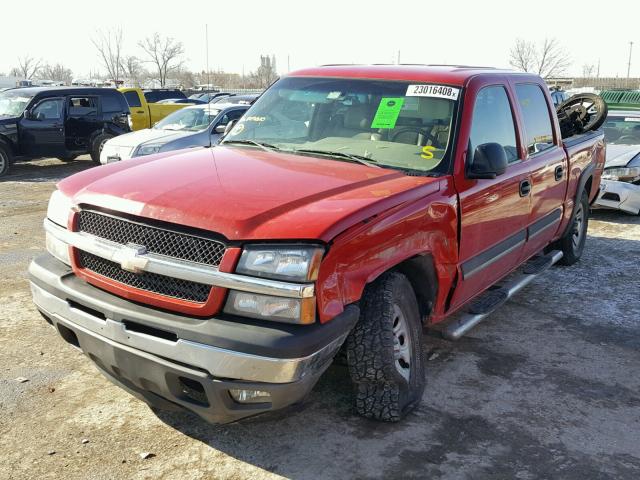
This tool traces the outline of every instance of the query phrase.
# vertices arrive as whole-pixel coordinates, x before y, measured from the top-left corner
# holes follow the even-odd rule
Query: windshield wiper
[[[379,165],[377,165],[375,161],[367,157],[359,155],[342,152],[320,150],[308,149],[296,149],[292,152],[300,153],[319,154],[341,158],[355,163],[359,163],[370,167],[383,168]]]
[[[259,147],[266,151],[277,151],[281,149],[271,144],[263,142],[258,142],[251,140],[228,140],[221,142],[221,145],[229,144],[248,145],[258,146]]]

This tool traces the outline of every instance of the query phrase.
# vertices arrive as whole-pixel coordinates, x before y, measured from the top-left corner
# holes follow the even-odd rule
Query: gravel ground
[[[345,367],[332,366],[303,405],[274,414],[223,426],[209,426],[189,414],[153,414],[149,408],[102,378],[86,358],[68,345],[42,320],[32,305],[25,273],[29,260],[43,251],[44,237],[41,226],[48,197],[58,179],[92,165],[83,159],[66,164],[51,159],[15,165],[11,175],[0,181],[0,479],[148,479],[333,478],[560,479],[639,479],[640,467],[640,218],[616,213],[594,212],[583,261],[571,268],[553,268],[459,342],[453,344],[428,336],[428,384],[421,407],[400,424],[379,424],[356,417],[350,409],[351,394]],[[140,454],[154,454],[143,460]]]

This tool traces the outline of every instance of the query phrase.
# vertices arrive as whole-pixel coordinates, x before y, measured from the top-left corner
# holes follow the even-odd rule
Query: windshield
[[[420,171],[445,171],[447,166],[444,161],[450,143],[459,89],[446,86],[379,80],[291,77],[280,80],[264,93],[226,137],[224,143],[250,146],[252,142],[267,144],[274,148],[304,154],[325,154],[329,158],[345,161],[360,159],[379,166]]]
[[[605,138],[606,142],[610,144],[622,144],[631,145],[640,144],[640,113],[636,116],[631,115],[623,116],[615,116],[609,115],[604,126]]]
[[[180,131],[199,131],[207,128],[215,117],[219,114],[220,110],[215,109],[196,108],[192,109],[181,109],[169,115],[155,125],[153,129]]]
[[[21,115],[33,97],[26,95],[18,90],[13,90],[0,93],[0,116],[9,116],[13,117]]]

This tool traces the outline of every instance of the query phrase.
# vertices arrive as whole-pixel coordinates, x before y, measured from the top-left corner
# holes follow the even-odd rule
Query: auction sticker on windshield
[[[381,100],[370,128],[375,129],[393,129],[396,123],[404,102],[404,98],[400,97],[395,98],[385,97],[381,99]]]
[[[410,97],[413,96],[428,97],[441,98],[453,100],[458,100],[459,90],[460,89],[452,87],[440,85],[409,85],[407,89],[406,96]]]

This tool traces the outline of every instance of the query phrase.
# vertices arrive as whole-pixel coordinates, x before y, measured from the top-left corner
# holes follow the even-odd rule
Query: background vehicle
[[[186,408],[212,422],[226,422],[291,405],[309,392],[343,344],[354,388],[356,409],[362,416],[396,422],[421,400],[425,382],[423,326],[440,327],[447,338],[457,339],[554,263],[574,264],[581,257],[587,236],[589,205],[598,191],[604,159],[603,133],[595,130],[563,140],[547,86],[539,76],[473,67],[344,65],[297,70],[273,84],[239,120],[216,148],[157,155],[89,170],[63,180],[52,196],[45,225],[49,253],[30,264],[31,286],[36,306],[68,342],[80,347],[110,379],[157,408]]]
[[[104,164],[140,156],[186,148],[212,146],[217,144],[229,122],[238,120],[249,107],[244,105],[218,104],[214,105],[205,104],[187,107],[171,114],[166,117],[151,128],[130,133],[113,139],[106,143],[102,151],[100,161]]]
[[[186,98],[188,99],[171,99],[161,100],[155,103],[160,104],[189,104],[193,105],[204,104],[208,103],[208,102],[198,99]]]
[[[187,104],[165,104],[153,103],[162,99],[161,96],[166,93],[175,92],[167,90],[148,92],[144,93],[140,88],[120,88],[119,90],[124,96],[129,106],[132,122],[132,130],[139,130],[152,127],[157,122],[171,113],[187,106]],[[153,102],[147,101],[147,96],[153,99]],[[176,97],[166,97],[170,99]]]
[[[146,89],[142,91],[145,98],[148,103],[156,103],[162,100],[171,99],[187,99],[186,95],[179,89]]]
[[[211,93],[207,93],[200,95],[199,99],[206,102],[210,102],[216,98],[227,97],[233,94],[222,92],[209,92]]]
[[[240,95],[232,94],[225,97],[214,98],[210,103],[222,103],[241,104],[250,105],[254,103],[256,99],[261,95],[259,94],[254,94]]]
[[[607,144],[606,160],[602,183],[599,195],[595,205],[599,207],[616,209],[633,214],[640,214],[640,91],[611,91],[602,93],[609,106],[609,113],[604,127],[605,137]]]
[[[95,162],[99,162],[100,151],[103,145],[108,139],[129,131],[129,110],[122,94],[116,90],[95,88],[40,88],[33,87],[8,90],[0,94],[0,176],[6,174],[12,161],[19,158],[26,159],[47,156],[57,157],[63,160],[71,160],[82,154],[89,153]]]

